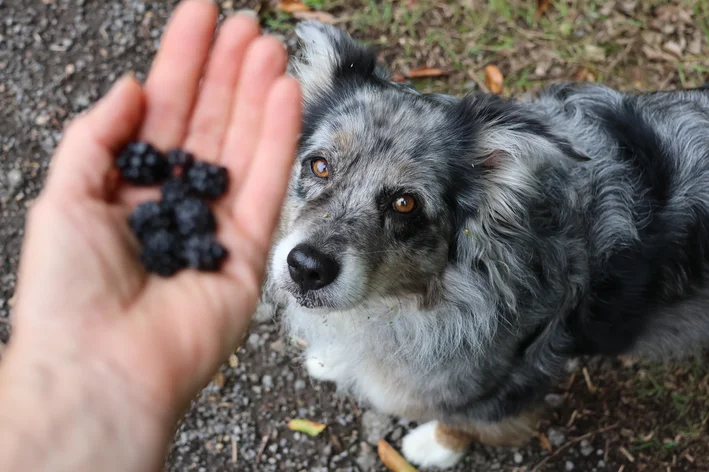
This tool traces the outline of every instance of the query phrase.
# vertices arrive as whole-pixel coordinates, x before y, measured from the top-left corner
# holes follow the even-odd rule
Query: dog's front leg
[[[520,446],[528,442],[534,433],[538,415],[533,412],[525,412],[519,416],[506,418],[499,422],[477,422],[462,426],[449,426],[437,421],[428,422],[414,429],[403,439],[402,448],[405,457],[411,462],[423,467],[448,468],[454,466],[463,456],[471,443],[476,442],[494,446],[506,446],[511,447]]]

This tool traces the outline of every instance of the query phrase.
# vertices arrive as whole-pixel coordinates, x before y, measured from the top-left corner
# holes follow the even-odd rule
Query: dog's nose
[[[287,262],[291,279],[305,292],[322,288],[333,282],[339,273],[340,267],[337,261],[333,258],[305,244],[299,244],[291,250],[287,257]]]

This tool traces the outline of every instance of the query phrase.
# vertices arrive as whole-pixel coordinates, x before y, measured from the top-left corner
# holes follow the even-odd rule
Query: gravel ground
[[[6,342],[10,334],[8,321],[26,210],[38,193],[65,120],[87,108],[125,71],[134,71],[143,78],[175,0],[152,2],[136,0],[0,0],[0,318],[0,342]],[[165,470],[179,471],[384,471],[376,455],[376,440],[385,436],[396,448],[411,424],[358,408],[350,399],[336,396],[331,385],[309,381],[298,360],[298,347],[286,342],[272,313],[260,312],[245,345],[235,353],[195,401],[176,434]],[[475,447],[457,470],[659,471],[674,470],[709,470],[709,437],[707,430],[709,395],[708,360],[652,368],[618,360],[585,360],[570,366],[570,372],[547,398],[549,413],[539,426],[539,439],[518,450]],[[387,35],[427,38],[450,23],[450,6],[428,9],[413,22],[382,10],[389,2],[310,2],[318,8],[325,8],[375,43],[387,43],[382,55],[395,61],[396,70],[405,73],[417,67],[448,67],[452,73],[439,80],[425,80],[422,87],[460,92],[481,86],[481,65],[495,58],[509,80],[504,93],[522,91],[548,79],[582,75],[590,80],[605,73],[609,82],[628,89],[658,86],[692,85],[706,79],[707,45],[698,28],[684,27],[686,17],[667,14],[657,32],[647,16],[661,11],[636,8],[640,2],[607,2],[610,26],[580,25],[602,40],[618,15],[638,23],[651,25],[644,54],[661,52],[650,64],[635,58],[621,38],[609,46],[601,60],[614,66],[597,69],[562,54],[553,58],[528,45],[549,42],[549,36],[531,34],[516,23],[489,21],[490,34],[519,34],[522,40],[509,50],[482,48],[460,61],[445,37],[431,42],[390,41]],[[287,430],[286,423],[293,418],[306,418],[329,425],[316,439]],[[291,19],[272,12],[263,16],[264,24],[292,43]],[[682,67],[663,61],[680,45],[696,57]],[[226,13],[257,2],[224,1],[221,6]],[[705,1],[672,3],[688,6],[685,13],[709,8]],[[566,8],[599,7],[595,2],[568,1]],[[410,34],[394,28],[405,22],[418,28]],[[451,42],[462,37],[450,29]],[[417,1],[409,0],[405,4],[414,11]],[[598,58],[599,50],[585,48]],[[489,40],[478,35],[478,44]]]

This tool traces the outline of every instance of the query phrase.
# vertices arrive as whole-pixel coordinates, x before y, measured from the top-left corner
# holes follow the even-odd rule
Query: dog
[[[333,382],[367,406],[420,423],[403,439],[402,454],[419,466],[446,468],[458,463],[472,441],[495,445],[521,445],[533,435],[542,399],[569,359],[581,355],[633,355],[661,360],[700,352],[709,342],[709,93],[704,89],[636,94],[621,93],[597,84],[555,84],[526,100],[509,100],[481,92],[461,98],[423,93],[392,80],[371,51],[337,28],[310,21],[296,26],[302,49],[288,67],[301,84],[304,106],[303,130],[279,230],[271,257],[264,293],[283,309],[285,329],[308,344],[303,358],[310,377]]]

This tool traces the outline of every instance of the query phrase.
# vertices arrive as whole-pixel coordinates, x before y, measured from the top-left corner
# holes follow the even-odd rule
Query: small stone
[[[296,390],[302,390],[306,388],[306,384],[304,380],[300,379],[297,379],[294,384],[295,391]]]
[[[515,451],[513,459],[516,464],[520,464],[522,463],[524,459],[521,453]]]
[[[48,123],[50,119],[49,115],[43,113],[39,115],[38,115],[35,120],[35,124],[39,126],[43,126],[47,124]]]
[[[598,465],[599,468],[604,468],[606,466],[606,462],[603,460],[599,460],[597,465]]]
[[[274,385],[273,382],[272,376],[268,375],[264,375],[261,380],[261,383],[265,389],[272,389]]]
[[[24,181],[24,177],[22,173],[19,169],[13,169],[8,172],[7,177],[8,184],[10,189],[11,193],[13,193],[21,187]]]
[[[572,358],[574,359],[570,359],[566,362],[565,369],[567,373],[571,373],[576,372],[579,370],[580,366],[580,362],[578,358]]]
[[[588,440],[585,439],[581,441],[580,446],[580,451],[583,456],[587,457],[591,455],[594,451],[594,447],[592,446]]]
[[[371,445],[377,445],[379,440],[385,437],[389,430],[392,424],[391,419],[388,415],[381,414],[373,410],[367,410],[362,416],[361,421],[363,438]]]
[[[391,434],[390,439],[395,442],[399,440],[403,435],[403,428],[397,426]]]
[[[247,340],[247,344],[251,347],[255,349],[259,347],[260,343],[260,337],[258,333],[251,333],[248,338]]]
[[[549,394],[545,396],[545,401],[548,406],[553,409],[558,409],[562,407],[564,403],[564,396],[559,394]]]
[[[284,339],[280,339],[276,341],[275,341],[270,345],[270,349],[275,352],[281,355],[285,354],[286,348],[286,344]]]
[[[557,429],[553,428],[549,428],[546,433],[549,440],[552,445],[557,448],[561,446],[566,442],[566,438],[564,433]]]
[[[366,443],[362,443],[360,449],[360,453],[355,461],[362,471],[367,471],[376,470],[378,461],[377,455],[374,452]]]
[[[569,471],[573,470],[575,466],[574,466],[573,462],[570,461],[566,461],[565,464],[565,470]]]

